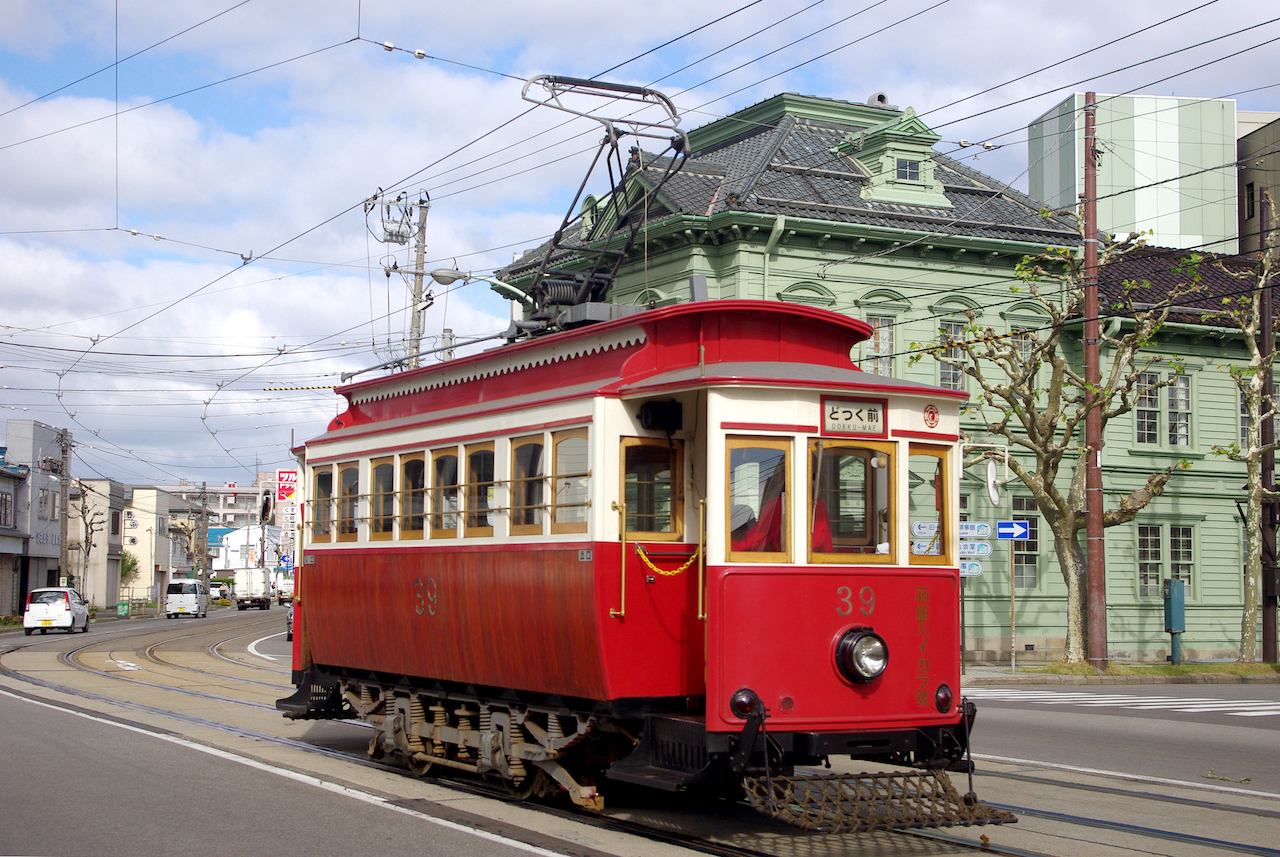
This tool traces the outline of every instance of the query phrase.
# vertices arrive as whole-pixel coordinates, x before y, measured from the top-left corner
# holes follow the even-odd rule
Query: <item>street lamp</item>
[[[450,285],[457,281],[479,280],[490,283],[492,289],[508,299],[517,300],[530,307],[534,305],[534,299],[525,292],[517,287],[492,277],[459,271],[451,269],[436,269],[429,273],[435,282],[441,285]]]

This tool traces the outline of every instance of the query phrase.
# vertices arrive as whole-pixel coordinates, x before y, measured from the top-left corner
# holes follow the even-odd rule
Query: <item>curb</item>
[[[1178,684],[1182,685],[1199,684],[1280,684],[1280,675],[1244,675],[1207,673],[1181,676],[1091,676],[1040,674],[993,676],[961,676],[961,687],[1016,685],[1162,685]]]

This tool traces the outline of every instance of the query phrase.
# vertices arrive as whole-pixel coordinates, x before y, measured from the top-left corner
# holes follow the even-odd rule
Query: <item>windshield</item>
[[[31,593],[30,600],[30,604],[46,604],[65,603],[68,599],[68,594],[60,590],[48,590],[44,591],[36,591]]]
[[[172,595],[177,595],[186,594],[193,595],[197,593],[196,583],[192,582],[176,582],[168,584],[167,594]]]

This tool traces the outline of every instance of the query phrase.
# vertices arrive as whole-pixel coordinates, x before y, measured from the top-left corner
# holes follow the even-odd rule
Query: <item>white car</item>
[[[77,629],[87,634],[89,621],[89,606],[76,590],[68,588],[43,588],[30,591],[23,619],[24,633],[29,636],[37,629],[43,634],[52,628],[62,628],[73,634]]]

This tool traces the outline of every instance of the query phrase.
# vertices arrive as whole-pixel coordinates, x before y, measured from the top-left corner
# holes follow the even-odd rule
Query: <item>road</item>
[[[974,737],[979,798],[1019,813],[1019,823],[1000,827],[864,834],[809,834],[756,815],[743,805],[654,792],[608,794],[604,813],[592,815],[496,799],[452,780],[419,779],[366,759],[369,730],[356,722],[286,721],[273,703],[292,691],[283,612],[219,610],[206,619],[112,621],[93,625],[88,635],[0,636],[0,727],[8,737],[0,762],[1,854],[167,854],[179,847],[192,854],[332,853],[579,854],[585,857],[683,857],[692,853],[742,854],[939,855],[974,853],[1104,857],[1135,853],[1190,855],[1240,853],[1279,857],[1280,786],[1275,769],[1280,725],[1280,685],[965,688],[981,705]],[[837,772],[866,770],[864,764],[832,759]],[[961,792],[968,790],[964,776],[951,777]]]
[[[1240,788],[1280,797],[1280,684],[1219,685],[1059,686],[978,687],[965,690],[977,703],[980,711],[974,732],[974,752],[982,756],[1038,761],[1063,766],[1221,788],[1225,794]]]

